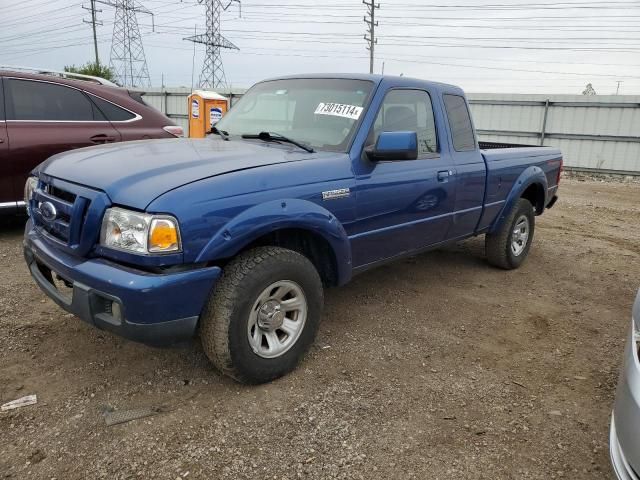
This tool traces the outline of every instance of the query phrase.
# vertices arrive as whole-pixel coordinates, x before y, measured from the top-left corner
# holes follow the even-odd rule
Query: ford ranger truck
[[[321,319],[324,287],[344,285],[356,274],[389,261],[474,236],[485,235],[487,262],[502,269],[517,269],[530,253],[536,218],[555,203],[562,165],[561,152],[554,148],[478,143],[463,91],[459,87],[410,78],[370,75],[308,75],[267,80],[253,86],[204,139],[156,139],[89,147],[55,155],[33,170],[24,188],[29,215],[24,238],[24,255],[32,276],[43,291],[68,312],[97,327],[136,341],[159,345],[199,337],[208,358],[222,372],[245,384],[267,382],[293,370],[312,343]]]

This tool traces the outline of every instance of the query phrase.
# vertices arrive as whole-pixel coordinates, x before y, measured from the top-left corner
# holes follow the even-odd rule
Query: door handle
[[[3,143],[4,143],[4,139],[0,138],[0,144]]]
[[[453,171],[447,170],[443,171],[439,171],[437,174],[437,178],[438,182],[447,182],[449,181],[449,177],[453,175]]]
[[[90,138],[91,142],[97,144],[109,143],[115,141],[115,137],[106,135],[104,134],[99,134],[91,137]]]

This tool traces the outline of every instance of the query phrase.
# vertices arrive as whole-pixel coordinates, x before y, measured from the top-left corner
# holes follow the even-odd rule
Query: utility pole
[[[368,37],[365,33],[364,38],[369,44],[367,48],[370,53],[370,64],[369,73],[373,74],[374,70],[374,47],[377,43],[377,39],[375,37],[375,27],[378,26],[378,22],[375,19],[375,10],[380,8],[380,4],[375,5],[375,0],[371,0],[368,3],[367,0],[363,0],[363,4],[367,6],[368,9],[367,14],[364,18],[364,22],[368,25]]]
[[[99,67],[99,57],[98,50],[97,37],[96,26],[99,25],[103,26],[103,22],[97,20],[97,12],[102,12],[102,10],[96,10],[96,0],[90,0],[90,7],[81,6],[82,8],[91,12],[91,20],[89,21],[83,19],[83,23],[91,23],[92,25],[94,45],[95,55],[95,62]]]
[[[139,4],[134,0],[93,0],[94,2],[115,7],[115,16],[110,57],[110,66],[119,84],[128,87],[145,87],[150,86],[150,78],[138,23],[136,13],[152,15],[152,29],[155,30],[153,13]]]
[[[222,12],[227,10],[233,2],[240,4],[240,0],[231,0],[223,7],[223,0],[198,0],[199,3],[206,5],[206,32],[203,34],[197,34],[183,39],[185,40],[206,45],[206,53],[198,84],[199,88],[223,88],[227,87],[226,77],[224,71],[221,53],[221,48],[237,50],[240,49],[221,34],[221,18]]]
[[[616,95],[620,94],[619,93],[620,87],[620,83],[621,85],[622,81],[617,81]]]

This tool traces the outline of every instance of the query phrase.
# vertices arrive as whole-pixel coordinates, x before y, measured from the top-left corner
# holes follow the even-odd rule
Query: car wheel
[[[205,353],[219,370],[240,382],[255,384],[267,382],[286,374],[295,368],[314,340],[320,321],[323,304],[322,282],[312,263],[304,256],[294,251],[278,247],[259,247],[246,252],[231,261],[225,268],[222,276],[216,286],[201,318],[200,337]]]
[[[513,207],[509,215],[501,227],[497,232],[491,234],[487,234],[485,240],[485,247],[487,258],[490,264],[505,269],[514,269],[519,267],[527,257],[530,249],[534,234],[535,224],[535,217],[532,204],[528,200],[520,198]]]

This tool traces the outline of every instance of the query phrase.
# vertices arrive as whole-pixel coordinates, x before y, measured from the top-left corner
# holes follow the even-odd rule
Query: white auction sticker
[[[320,103],[316,109],[314,113],[317,115],[327,115],[338,116],[352,119],[357,120],[360,116],[364,108],[352,105],[336,103]]]

